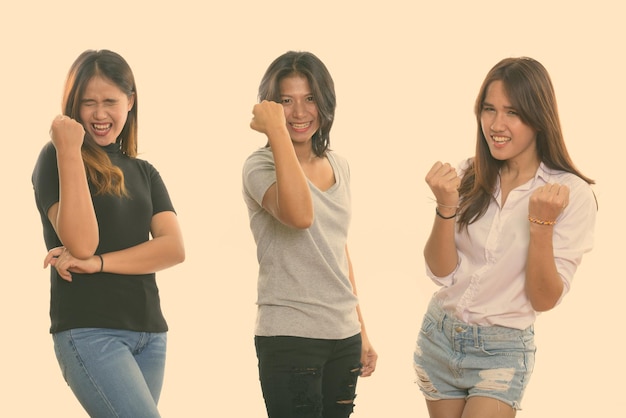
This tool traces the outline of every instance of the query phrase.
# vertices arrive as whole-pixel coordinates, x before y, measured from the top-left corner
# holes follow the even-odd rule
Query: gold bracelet
[[[529,221],[536,224],[543,225],[552,226],[556,224],[556,220],[552,221],[548,221],[539,219],[531,216],[529,214],[528,219]]]

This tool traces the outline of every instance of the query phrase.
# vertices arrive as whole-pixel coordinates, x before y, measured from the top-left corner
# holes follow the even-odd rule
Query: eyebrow
[[[110,103],[116,103],[120,100],[112,98],[107,98],[109,99],[104,99],[103,102]],[[84,98],[86,99],[81,99],[80,103],[91,102],[97,102],[97,100],[89,98]]]
[[[288,98],[297,97],[301,95],[295,95],[283,94],[278,95],[282,98],[284,98],[286,97]],[[307,93],[302,95],[300,96],[302,97],[311,97],[315,95],[312,93]]]
[[[496,106],[486,101],[483,101],[482,105],[483,107],[486,106],[494,107]],[[517,108],[513,106],[509,105],[505,105],[504,108],[506,109],[517,110]]]

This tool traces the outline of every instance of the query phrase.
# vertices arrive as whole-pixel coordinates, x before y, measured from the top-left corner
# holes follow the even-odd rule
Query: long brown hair
[[[504,162],[492,157],[481,127],[481,114],[487,90],[491,83],[497,80],[502,82],[511,104],[518,112],[523,123],[534,129],[536,133],[536,148],[539,160],[550,168],[574,174],[590,184],[594,184],[593,180],[583,175],[574,165],[566,148],[560,123],[555,93],[549,74],[543,65],[534,59],[525,57],[503,59],[489,71],[479,91],[474,108],[477,124],[476,153],[464,175],[459,190],[460,197],[459,220],[459,229],[464,228],[481,218],[485,214],[493,194],[499,172]]]
[[[87,84],[95,76],[101,76],[112,82],[129,97],[134,96],[134,104],[128,114],[127,120],[117,140],[122,152],[133,159],[137,154],[137,113],[138,105],[137,92],[134,77],[131,69],[127,62],[117,53],[107,50],[87,50],[78,57],[70,68],[66,81],[62,105],[63,113],[81,123],[80,114],[80,104]],[[112,164],[106,152],[92,139],[90,135],[86,134],[82,146],[82,155],[89,180],[95,188],[96,194],[113,194],[118,196],[127,195],[122,171]]]
[[[295,75],[301,75],[307,79],[317,106],[320,122],[319,128],[312,138],[312,148],[317,157],[324,156],[330,145],[330,132],[334,119],[336,104],[336,99],[333,79],[323,62],[316,56],[309,52],[302,52],[290,51],[275,59],[266,70],[259,87],[258,96],[259,101],[266,100],[280,102],[280,82],[283,78]]]

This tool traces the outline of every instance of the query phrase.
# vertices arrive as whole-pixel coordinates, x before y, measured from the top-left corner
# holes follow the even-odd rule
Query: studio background
[[[288,50],[310,50],[325,62],[335,80],[338,103],[330,146],[350,160],[354,208],[349,244],[368,333],[380,357],[374,377],[359,380],[354,418],[427,417],[424,401],[414,382],[412,354],[422,316],[435,286],[425,277],[422,250],[435,213],[424,176],[436,159],[454,163],[474,153],[475,130],[474,100],[487,70],[504,57],[526,55],[546,65],[555,86],[566,142],[573,159],[582,172],[598,181],[594,188],[599,204],[595,249],[584,257],[569,294],[560,307],[539,317],[536,326],[538,348],[536,368],[525,397],[519,417],[582,416],[612,416],[622,395],[621,378],[626,371],[619,348],[625,289],[622,269],[623,191],[625,66],[623,16],[618,1],[572,2],[566,1],[488,2],[356,1],[334,2],[253,1],[207,2],[187,0],[145,3],[113,0],[97,3],[64,0],[53,2],[13,2],[0,6],[0,125],[4,160],[0,168],[3,188],[0,219],[3,284],[0,294],[1,342],[0,417],[86,416],[62,378],[49,337],[49,272],[42,268],[45,249],[30,178],[39,151],[47,140],[50,123],[59,112],[64,79],[73,60],[86,49],[111,49],[121,54],[133,68],[138,87],[140,157],[154,164],[166,182],[182,226],[187,253],[186,262],[157,274],[163,309],[170,326],[168,360],[160,407],[163,417],[264,417],[253,344],[257,267],[254,245],[241,192],[241,168],[246,156],[265,143],[264,137],[248,127],[259,81],[270,61]]]

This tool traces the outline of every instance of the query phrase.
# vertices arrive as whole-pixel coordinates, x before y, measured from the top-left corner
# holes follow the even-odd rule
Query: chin
[[[106,146],[109,145],[114,142],[116,142],[110,140],[106,137],[101,137],[93,136],[92,134],[92,138],[98,145],[102,146]]]

